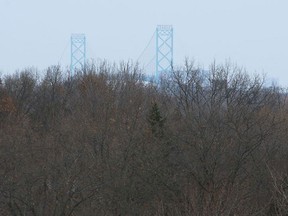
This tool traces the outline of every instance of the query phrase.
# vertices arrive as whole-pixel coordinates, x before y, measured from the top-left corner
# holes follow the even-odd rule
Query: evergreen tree
[[[150,125],[151,130],[153,135],[157,137],[162,138],[164,134],[164,127],[165,119],[161,114],[158,104],[155,101],[152,105],[150,112],[149,111],[148,121]]]

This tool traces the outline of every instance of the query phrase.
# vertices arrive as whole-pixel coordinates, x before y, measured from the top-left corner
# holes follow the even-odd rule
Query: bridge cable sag
[[[156,33],[156,31],[154,31],[154,32],[148,43],[137,59],[136,63],[137,62],[139,61],[139,60],[143,55],[150,45]]]

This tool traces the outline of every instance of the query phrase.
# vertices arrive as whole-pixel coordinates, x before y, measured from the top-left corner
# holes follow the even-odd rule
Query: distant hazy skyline
[[[288,60],[288,29],[287,25],[288,17],[288,0],[147,0],[143,1],[133,0],[0,0],[0,24],[1,28],[0,41],[0,71],[3,75],[14,72],[15,70],[33,66],[39,69],[40,71],[59,62],[64,66],[70,64],[70,34],[75,33],[84,33],[87,38],[87,52],[88,58],[99,59],[106,59],[112,62],[126,61],[131,59],[136,60],[147,44],[158,24],[171,24],[174,28],[174,62],[181,65],[186,57],[195,60],[197,64],[207,68],[211,62],[224,63],[228,58],[232,62],[244,67],[251,73],[265,73],[277,80],[280,84],[288,86],[288,68],[286,64]]]

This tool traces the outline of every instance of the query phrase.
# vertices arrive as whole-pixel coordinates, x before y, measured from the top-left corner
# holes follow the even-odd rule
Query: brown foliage
[[[70,78],[65,77],[59,66],[53,66],[47,69],[45,76],[40,80],[32,69],[4,78],[0,94],[0,112],[1,116],[0,139],[0,211],[1,215],[129,215],[287,215],[287,132],[288,127],[287,114],[286,92],[280,88],[263,86],[264,80],[258,76],[253,77],[231,65],[218,66],[214,64],[208,73],[194,67],[192,63],[186,62],[183,68],[176,70],[159,84],[144,81],[139,68],[129,63],[111,67],[106,62],[88,67],[84,72]]]

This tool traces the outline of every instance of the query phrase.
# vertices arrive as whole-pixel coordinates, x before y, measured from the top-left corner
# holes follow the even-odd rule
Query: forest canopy
[[[218,65],[212,64],[208,72],[194,66],[193,62],[186,61],[183,66],[177,68],[165,76],[158,82],[145,78],[137,64],[125,63],[111,65],[106,62],[90,65],[71,76],[59,66],[50,66],[42,77],[32,69],[27,69],[17,73],[1,77],[0,95],[0,215],[37,215],[57,216],[80,215],[250,215],[288,215],[288,118],[287,91],[275,85],[267,86],[264,77],[259,75],[250,75],[241,68],[230,64]]]

